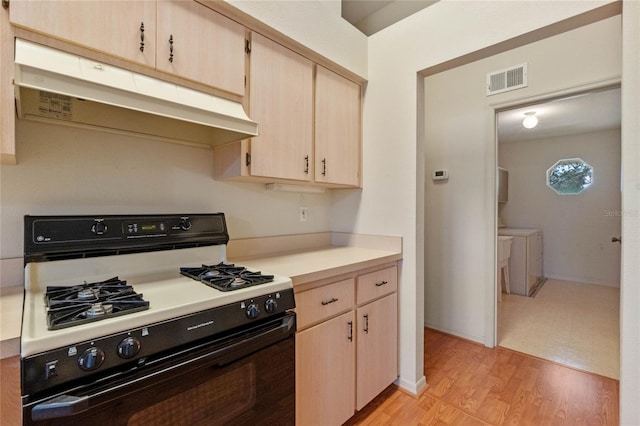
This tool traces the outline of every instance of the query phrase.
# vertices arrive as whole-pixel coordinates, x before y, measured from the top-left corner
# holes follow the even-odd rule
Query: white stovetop
[[[25,269],[25,302],[22,328],[21,355],[24,357],[48,350],[75,344],[111,334],[142,327],[161,321],[231,303],[239,302],[267,293],[275,293],[292,287],[292,282],[288,277],[276,276],[272,282],[228,292],[222,292],[192,279],[180,275],[178,267],[209,265],[225,260],[225,252],[218,246],[197,248],[113,256],[34,263],[29,263]],[[65,286],[77,285],[85,282],[97,282],[117,276],[129,284],[150,303],[150,309],[58,330],[48,330],[44,297],[46,286],[56,285]]]

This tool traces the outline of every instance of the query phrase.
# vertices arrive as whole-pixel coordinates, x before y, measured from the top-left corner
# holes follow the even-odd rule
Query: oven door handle
[[[89,409],[90,396],[82,396],[78,397],[69,395],[60,395],[33,407],[31,413],[32,420],[36,421],[49,419],[69,416],[80,413]]]
[[[214,365],[223,366],[261,349],[268,347],[295,334],[295,314],[282,319],[281,324],[245,339],[212,351],[203,351],[189,356],[185,356],[183,360],[172,365],[115,385],[87,395],[77,396],[62,394],[33,406],[31,413],[32,420],[37,421],[72,416],[88,410],[92,399],[112,393],[131,386],[135,386],[147,379],[199,362],[204,362]]]

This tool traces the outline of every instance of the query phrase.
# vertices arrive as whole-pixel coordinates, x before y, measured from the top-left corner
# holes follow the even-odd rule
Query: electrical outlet
[[[300,207],[299,209],[299,213],[300,221],[302,222],[306,222],[308,218],[308,207]]]

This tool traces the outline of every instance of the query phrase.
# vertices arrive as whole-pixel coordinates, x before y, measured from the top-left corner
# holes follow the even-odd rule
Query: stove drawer
[[[353,278],[349,278],[338,282],[302,292],[296,294],[296,307],[298,330],[301,330],[309,326],[354,308],[355,298],[355,282]]]
[[[392,267],[362,275],[357,278],[357,303],[359,306],[380,297],[397,291],[397,266]]]

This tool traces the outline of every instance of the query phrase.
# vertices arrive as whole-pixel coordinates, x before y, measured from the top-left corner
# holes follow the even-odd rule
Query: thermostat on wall
[[[432,176],[433,180],[448,180],[449,177],[448,172],[447,170],[434,170]]]

